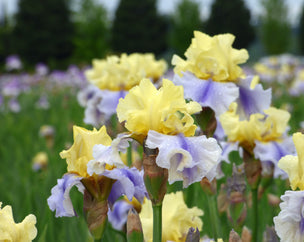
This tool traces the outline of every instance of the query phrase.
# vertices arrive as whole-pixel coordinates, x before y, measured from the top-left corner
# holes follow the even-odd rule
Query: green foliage
[[[124,52],[129,54],[135,52],[139,52],[143,53],[148,52],[159,54],[166,50],[166,40],[167,24],[163,17],[159,16],[156,10],[156,0],[121,0],[119,5],[116,11],[112,29],[112,47],[115,52]]]
[[[211,13],[209,18],[206,22],[206,34],[213,35],[225,33],[233,33],[236,37],[234,44],[233,44],[235,48],[247,48],[254,39],[255,35],[254,29],[250,22],[251,17],[250,12],[245,5],[243,0],[215,0],[212,6]]]
[[[290,37],[291,33],[291,27],[288,21],[287,16],[287,7],[284,2],[284,0],[262,0],[262,4],[265,10],[265,14],[261,18],[262,25],[261,28],[261,39],[267,54],[273,55],[277,54],[281,54],[288,51],[291,39]]]
[[[179,55],[183,55],[186,50],[190,44],[192,39],[194,30],[201,30],[203,24],[200,18],[199,4],[191,0],[180,0],[176,8],[172,17],[172,21],[171,28],[169,35],[169,44],[173,49],[175,54]]]
[[[109,22],[108,22],[106,9],[102,5],[98,5],[95,0],[82,0],[79,9],[75,14],[75,32],[74,43],[75,49],[73,55],[73,59],[77,62],[83,62],[90,63],[93,58],[101,58],[105,57],[108,51],[109,47]]]
[[[299,26],[299,44],[300,52],[303,56],[304,52],[304,6],[303,6],[300,19]]]
[[[71,55],[73,48],[72,42],[73,30],[73,26],[71,21],[69,8],[67,0],[19,0],[19,11],[16,16],[16,24],[14,32],[14,43],[20,56],[29,63],[34,64],[38,62],[54,62],[54,61],[63,63]]]

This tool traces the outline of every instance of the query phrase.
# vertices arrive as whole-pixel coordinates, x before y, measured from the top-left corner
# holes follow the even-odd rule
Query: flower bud
[[[156,205],[161,204],[166,193],[167,189],[168,174],[168,170],[164,168],[159,167],[156,163],[156,158],[158,153],[158,149],[150,149],[146,147],[144,147],[143,161],[144,175],[144,182],[148,193],[153,205]]]

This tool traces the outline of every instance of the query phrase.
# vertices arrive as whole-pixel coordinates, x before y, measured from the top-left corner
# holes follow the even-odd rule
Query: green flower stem
[[[152,204],[153,210],[153,242],[161,242],[162,240],[162,202],[161,204],[153,205]]]
[[[217,205],[216,196],[214,195],[207,195],[207,199],[208,203],[210,216],[209,215],[211,225],[212,227],[213,237],[214,241],[217,241],[218,238],[221,238],[220,233],[220,229],[219,224],[220,226],[219,217],[217,211]]]
[[[252,208],[253,212],[252,219],[252,240],[253,242],[257,242],[258,240],[258,206],[258,190],[257,188],[253,188],[251,189],[252,197]]]
[[[127,163],[128,167],[131,167],[132,165],[132,144],[133,143],[129,142],[129,147],[127,149]]]

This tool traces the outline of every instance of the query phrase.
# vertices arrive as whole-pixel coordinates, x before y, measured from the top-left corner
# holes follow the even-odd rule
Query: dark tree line
[[[55,68],[70,63],[89,63],[94,58],[101,58],[113,53],[152,52],[160,56],[176,53],[182,55],[191,42],[194,30],[199,30],[211,35],[230,32],[236,36],[234,48],[248,48],[259,34],[263,41],[266,51],[272,53],[273,44],[267,48],[268,37],[279,40],[275,35],[280,33],[282,24],[287,28],[284,32],[288,33],[288,26],[284,17],[286,6],[279,8],[281,0],[261,0],[264,4],[266,13],[261,19],[263,28],[258,34],[252,24],[250,11],[243,0],[214,0],[209,18],[204,21],[200,8],[199,2],[192,0],[180,0],[172,14],[167,16],[161,15],[157,12],[157,0],[121,0],[115,13],[113,21],[110,22],[105,8],[94,0],[19,0],[19,10],[15,17],[13,25],[9,24],[4,13],[0,21],[0,62],[3,62],[5,57],[11,54],[18,54],[28,65],[33,65],[38,62],[53,63]],[[301,22],[299,26],[300,48],[304,54],[304,18],[302,13]],[[281,11],[281,17],[274,19],[270,10],[274,8],[265,3],[270,3],[274,6],[278,6],[276,12]],[[278,44],[278,49],[274,53],[279,53],[283,48]],[[78,3],[76,10],[72,8]]]

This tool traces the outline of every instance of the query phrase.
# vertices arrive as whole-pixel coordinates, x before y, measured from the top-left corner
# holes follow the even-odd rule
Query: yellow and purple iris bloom
[[[129,168],[124,165],[119,156],[119,152],[126,152],[128,135],[124,136],[123,135],[112,141],[107,133],[104,126],[98,130],[90,131],[80,127],[74,126],[74,143],[71,148],[60,153],[61,157],[66,159],[67,163],[67,172],[62,179],[58,179],[56,186],[52,188],[52,193],[48,200],[48,204],[51,210],[56,212],[56,217],[67,216],[76,216],[69,194],[70,190],[73,186],[77,186],[78,190],[83,193],[86,188],[93,197],[101,197],[103,192],[110,190],[108,198],[108,203],[111,207],[118,198],[125,194],[130,201],[134,196],[138,201],[142,201],[146,193],[143,181],[142,173],[135,168]],[[104,184],[109,184],[110,187],[100,187],[95,191],[90,188],[95,187],[102,181],[108,181]],[[87,185],[93,183],[92,187]]]
[[[237,50],[232,47],[235,37],[230,34],[222,34],[211,37],[198,31],[194,31],[194,38],[185,53],[186,61],[175,55],[174,55],[171,63],[175,66],[174,70],[176,74],[173,80],[175,84],[184,86],[185,92],[185,98],[198,102],[203,107],[210,107],[215,113],[217,118],[228,109],[230,104],[235,101],[239,103],[238,109],[247,117],[254,113],[261,112],[269,107],[271,99],[271,89],[264,90],[260,84],[257,84],[257,78],[253,76],[246,77],[239,64],[245,63],[248,58],[248,53],[245,49]]]
[[[149,148],[154,149],[158,148],[159,153],[156,159],[156,164],[160,167],[168,169],[169,179],[169,183],[182,180],[185,187],[206,177],[211,180],[214,178],[216,169],[221,151],[215,139],[202,136],[194,137],[196,126],[191,114],[201,111],[201,106],[195,102],[186,102],[184,98],[182,86],[176,86],[169,80],[163,79],[162,87],[158,89],[147,79],[143,79],[140,84],[129,91],[125,98],[120,100],[117,109],[117,114],[120,122],[125,122],[125,127],[131,132],[131,136]]]
[[[268,109],[264,110],[264,113],[258,113],[252,114],[248,120],[241,120],[240,116],[237,112],[237,104],[233,103],[230,107],[230,110],[220,116],[220,121],[229,141],[232,142],[236,142],[247,151],[262,161],[265,168],[270,165],[274,166],[274,176],[276,177],[281,176],[282,178],[286,178],[286,173],[277,166],[278,161],[284,156],[288,154],[293,154],[295,150],[294,146],[287,134],[288,128],[288,122],[290,118],[290,114],[284,110],[271,107]]]

